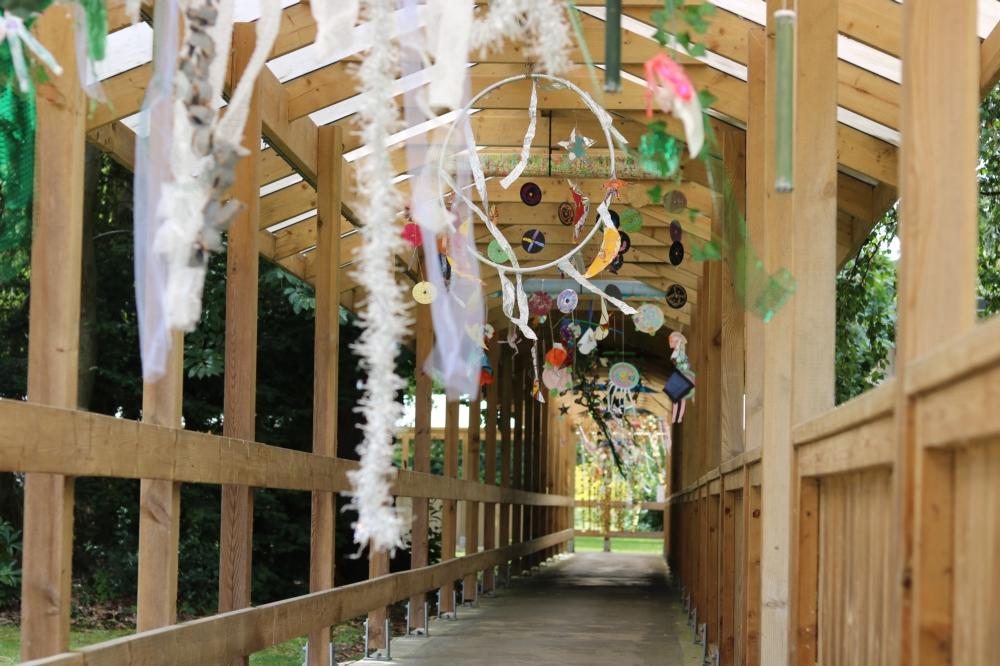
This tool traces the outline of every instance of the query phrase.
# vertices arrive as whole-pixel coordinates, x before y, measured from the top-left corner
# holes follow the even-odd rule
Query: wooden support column
[[[795,113],[794,192],[781,194],[774,190],[775,127],[766,125],[766,222],[765,263],[770,271],[788,267],[797,282],[796,294],[765,327],[764,344],[763,460],[763,491],[761,664],[794,662],[797,632],[796,611],[789,608],[796,597],[796,543],[790,536],[795,533],[797,492],[795,457],[791,441],[791,427],[834,407],[835,300],[837,201],[837,0],[819,0],[798,5],[795,65]],[[775,46],[769,42],[767,52],[767,77],[764,118],[775,118]],[[780,0],[768,0],[768,32],[774,32],[774,12],[785,4]]]
[[[415,429],[413,471],[430,473],[431,424],[433,380],[423,368],[433,349],[434,335],[430,305],[418,305],[416,307],[416,382],[414,408],[415,414]],[[418,569],[428,565],[429,502],[428,498],[412,498],[413,518],[411,532],[411,569]],[[424,627],[424,604],[427,594],[418,594],[410,598],[411,622],[414,627]]]
[[[501,476],[500,485],[507,488],[511,487],[513,430],[512,425],[514,379],[516,370],[516,360],[512,355],[510,347],[505,347],[502,352],[499,374],[500,382],[500,419],[499,426],[501,439],[500,452],[500,472]],[[501,503],[499,509],[498,545],[502,548],[511,544],[511,523],[512,505],[508,503]]]
[[[37,86],[37,118],[30,299],[28,366],[28,399],[36,403],[72,409],[77,407],[82,255],[84,160],[87,104],[78,82],[73,18],[67,5],[52,5],[36,22],[34,33],[64,68],[63,74]],[[29,474],[25,475],[21,608],[21,658],[27,660],[45,657],[69,649],[74,493],[74,479],[59,475]]]
[[[490,365],[494,370],[494,381],[487,388],[485,426],[485,476],[484,483],[488,485],[497,485],[497,450],[498,404],[500,396],[501,373],[500,360],[500,345],[495,335],[494,339],[490,341],[488,354]],[[496,529],[497,503],[487,502],[484,507],[483,549],[488,551],[497,547]],[[483,592],[493,592],[495,588],[495,568],[490,565],[483,573]]]
[[[368,625],[369,649],[383,653],[386,647],[386,640],[385,623],[388,616],[387,606],[380,606],[368,612]],[[388,574],[390,570],[389,555],[387,551],[372,552],[369,547],[369,580]]]
[[[760,487],[752,487],[749,468],[743,468],[745,553],[743,573],[745,605],[742,642],[746,666],[757,666],[760,662],[759,628],[760,624],[760,549],[761,527],[760,506],[761,496]],[[747,226],[749,237],[759,253],[766,248],[765,208],[767,193],[767,162],[774,157],[766,151],[766,119],[764,113],[750,113],[746,136],[747,163],[758,166],[747,170]],[[746,354],[745,373],[746,409],[744,443],[746,450],[759,449],[763,443],[763,393],[765,324],[760,317],[749,311],[745,315]],[[764,109],[766,101],[766,45],[764,31],[750,30],[749,34],[748,71],[749,108]]]
[[[476,395],[470,396],[469,423],[467,433],[467,445],[465,449],[466,454],[464,460],[464,479],[481,484],[480,471],[480,447],[482,406],[481,393],[477,391]],[[475,555],[479,549],[479,502],[467,501],[465,505],[465,536],[466,542],[465,555]],[[476,600],[476,589],[478,574],[473,572],[465,577],[463,583],[463,601],[471,603]]]
[[[457,399],[447,401],[446,412],[446,427],[444,451],[444,476],[448,477],[457,478],[458,472],[459,407],[460,403]],[[457,537],[457,500],[442,500],[442,561],[454,559],[456,555]],[[450,581],[441,587],[441,612],[448,613],[454,612],[453,593],[455,589],[454,582]]]
[[[735,586],[737,568],[739,564],[736,560],[737,544],[736,521],[736,492],[726,491],[723,487],[722,496],[720,575],[720,634],[719,640],[720,664],[734,664],[736,636],[735,631],[735,620],[737,612],[737,596]]]
[[[233,196],[245,205],[229,229],[227,251],[226,339],[225,355],[224,436],[255,441],[258,294],[259,160],[261,136],[261,125],[259,99],[260,85],[258,80],[250,105],[242,143],[249,154],[238,162]],[[253,488],[246,486],[224,485],[222,489],[219,585],[219,609],[222,613],[251,605],[253,497]],[[231,80],[237,80],[246,67],[255,44],[255,25],[247,22],[234,25]],[[248,664],[248,656],[231,662]]]
[[[719,369],[717,375],[720,382],[718,419],[720,443],[720,463],[726,462],[744,451],[743,427],[745,360],[745,310],[736,290],[737,281],[745,283],[745,267],[742,275],[735,274],[733,262],[716,262],[719,266],[719,333],[721,346],[718,352]],[[746,214],[747,175],[746,132],[724,125],[725,129],[719,133],[719,146],[726,173],[733,190],[734,197],[741,213]]]
[[[340,213],[342,193],[343,155],[342,127],[331,124],[319,128],[317,154],[318,173],[317,180],[318,213],[317,228],[317,275],[315,281],[316,308],[315,313],[313,438],[313,453],[336,458],[337,446],[340,318],[339,313],[340,278]],[[312,492],[310,567],[310,593],[335,587],[336,496],[333,492]],[[330,627],[321,627],[309,634],[309,666],[328,666],[330,645]]]
[[[523,490],[523,450],[525,427],[525,375],[527,367],[530,362],[527,358],[531,353],[522,348],[515,358],[512,389],[514,428],[512,444],[512,457],[511,486]],[[523,506],[519,504],[512,504],[511,537],[513,543],[520,543],[523,539]]]
[[[977,183],[974,175],[978,161],[979,43],[976,36],[977,3],[969,0],[945,3],[909,0],[903,6],[903,82],[901,106],[900,243],[897,355],[899,393],[896,401],[897,452],[894,482],[896,536],[892,560],[898,568],[894,572],[893,634],[899,630],[902,639],[894,647],[893,662],[919,665],[959,663],[972,656],[955,654],[954,635],[965,628],[955,619],[955,603],[965,604],[955,590],[955,572],[962,567],[952,536],[963,521],[956,514],[954,454],[951,450],[934,451],[920,447],[913,411],[915,397],[904,395],[909,363],[974,328],[976,320],[978,217]]]
[[[180,483],[158,479],[141,479],[140,484],[140,510],[137,597],[137,631],[145,631],[176,623],[176,616],[180,519]],[[180,428],[182,423],[184,342],[182,333],[174,331],[171,335],[171,347],[167,360],[165,375],[157,382],[144,384],[142,418],[143,422],[173,428]]]

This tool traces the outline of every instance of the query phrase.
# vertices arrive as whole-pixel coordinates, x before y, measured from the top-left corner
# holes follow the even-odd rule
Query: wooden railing
[[[237,439],[164,427],[102,415],[0,399],[0,471],[160,480],[190,483],[227,484],[305,491],[343,492],[349,490],[347,475],[358,463]],[[572,538],[573,530],[559,526],[557,531],[410,571],[380,576],[368,581],[146,632],[30,663],[45,664],[93,664],[156,663],[189,664],[222,663],[352,617],[439,588],[452,581],[542,552],[552,553]],[[568,508],[574,504],[570,496],[532,492],[429,474],[399,470],[391,488],[396,496],[501,504],[511,507]]]

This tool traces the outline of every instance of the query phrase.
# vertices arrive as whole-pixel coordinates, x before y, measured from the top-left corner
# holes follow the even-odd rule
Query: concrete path
[[[407,666],[477,666],[484,665],[579,666],[693,666],[698,663],[699,647],[694,645],[680,603],[666,587],[666,568],[658,555],[588,553],[573,555],[542,568],[530,577],[516,578],[512,587],[500,590],[495,597],[483,599],[478,608],[460,608],[458,621],[434,620],[430,628],[431,638],[399,638],[392,641],[392,661]]]

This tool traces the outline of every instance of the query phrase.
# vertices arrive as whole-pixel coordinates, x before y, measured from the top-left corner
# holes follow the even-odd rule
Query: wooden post
[[[803,478],[800,482],[798,508],[798,535],[796,600],[795,607],[796,636],[797,644],[796,657],[798,666],[812,666],[818,662],[817,641],[818,618],[819,534],[819,480],[815,478]]]
[[[489,345],[489,362],[494,371],[494,381],[487,388],[485,441],[486,445],[485,476],[484,483],[497,486],[497,453],[498,403],[500,392],[501,375],[500,360],[500,348],[496,335]],[[496,529],[497,504],[489,501],[484,507],[483,549],[487,551],[497,548]],[[485,592],[492,592],[495,588],[495,579],[494,566],[489,566],[483,573],[483,588]]]
[[[976,35],[977,3],[967,0],[944,4],[920,0],[908,0],[903,7],[903,81],[900,118],[903,140],[900,156],[900,252],[897,351],[899,394],[897,398],[897,465],[894,482],[896,536],[893,551],[896,602],[893,628],[901,633],[900,645],[894,645],[893,661],[915,665],[953,663],[955,552],[953,542],[955,515],[953,455],[945,451],[935,453],[919,448],[913,416],[913,399],[904,394],[909,363],[975,326],[976,308],[978,221],[977,183],[974,174],[978,160],[979,42]]]
[[[444,452],[444,476],[454,478],[458,476],[457,460],[458,456],[459,422],[459,400],[447,401],[446,412],[446,428]],[[457,537],[457,502],[453,500],[442,500],[442,561],[454,559],[456,555]],[[453,581],[448,581],[441,587],[441,612],[454,612],[453,594],[455,586]]]
[[[480,439],[482,408],[481,394],[477,391],[475,395],[470,396],[469,423],[467,433],[466,455],[464,461],[464,476],[466,480],[481,483],[480,474]],[[465,536],[466,542],[465,555],[475,555],[479,549],[478,537],[479,529],[479,503],[468,500],[465,504]],[[476,600],[476,587],[478,576],[475,572],[466,576],[463,583],[463,601],[471,603]]]
[[[525,426],[525,382],[526,370],[531,361],[526,358],[531,354],[523,348],[515,358],[513,381],[512,388],[514,425],[511,482],[513,488],[523,489],[523,449]],[[513,543],[520,543],[523,539],[523,506],[518,504],[512,504],[512,516],[511,535]],[[516,561],[512,566],[516,566]]]
[[[387,606],[380,606],[368,612],[368,624],[369,650],[384,651],[386,646],[385,622],[388,616]],[[387,551],[373,552],[369,547],[369,580],[388,574],[390,570],[389,555]]]
[[[735,498],[737,493],[733,491],[726,491],[723,487],[722,496],[720,582],[720,635],[719,640],[720,664],[732,664],[734,660],[736,635],[735,634],[735,620],[737,611],[735,583],[735,575],[738,564],[736,560],[736,542],[737,544]]]
[[[745,352],[745,310],[735,289],[737,280],[745,283],[745,273],[739,276],[733,272],[734,264],[730,262],[718,262],[720,270],[720,292],[719,321],[721,344],[718,361],[720,365],[718,376],[720,381],[719,400],[720,463],[725,462],[744,451],[743,429]],[[733,190],[734,197],[741,213],[746,213],[747,177],[746,132],[725,125],[725,130],[719,133],[720,150],[725,169]],[[751,237],[751,242],[756,242],[756,238]]]
[[[787,194],[774,191],[774,160],[766,161],[766,266],[772,271],[782,267],[790,268],[798,284],[794,297],[766,326],[764,340],[764,431],[762,569],[761,663],[770,664],[795,659],[794,609],[788,610],[794,598],[795,542],[791,537],[797,524],[795,510],[797,488],[791,427],[834,406],[834,381],[837,174],[837,0],[824,0],[798,5],[795,86],[795,167],[795,191]],[[775,118],[775,86],[767,85],[764,118]],[[768,27],[773,30],[773,12],[784,4],[779,0],[768,0]],[[772,155],[775,148],[774,127],[766,127],[766,150]],[[774,77],[774,45],[769,43],[767,61],[770,80]]]
[[[176,619],[180,516],[180,483],[159,479],[141,479],[140,484],[140,510],[137,597],[137,631],[144,631],[174,624]],[[173,332],[166,367],[166,373],[157,383],[144,383],[142,421],[172,428],[181,428],[183,393],[183,333]]]
[[[318,259],[315,286],[316,307],[315,316],[313,437],[313,453],[335,458],[337,453],[339,359],[340,231],[341,185],[343,170],[343,152],[342,129],[332,124],[320,127],[318,133],[317,162],[318,167],[317,184],[318,214],[316,255]],[[310,593],[335,587],[336,494],[331,492],[313,492],[312,497],[310,567]],[[311,632],[309,638],[309,666],[328,665],[330,627],[322,627]]]
[[[246,205],[233,223],[228,234],[224,416],[224,436],[255,440],[258,297],[259,160],[261,132],[258,80],[249,109],[242,143],[251,154],[238,162],[233,196]],[[251,605],[253,497],[253,488],[246,486],[224,485],[222,489],[219,586],[219,609],[222,613]],[[232,77],[236,81],[246,67],[255,43],[255,26],[249,22],[234,25]],[[231,662],[248,664],[248,656]]]
[[[86,113],[86,102],[78,82],[73,20],[67,5],[50,6],[37,22],[33,32],[64,68],[63,74],[37,86],[37,126],[35,144],[35,196],[33,207],[28,365],[28,399],[36,403],[72,409],[77,407],[78,369],[81,286]],[[60,475],[29,474],[25,475],[21,619],[21,658],[27,660],[45,657],[69,649],[74,491],[74,479]]]
[[[760,615],[760,539],[761,535],[760,502],[760,487],[752,488],[749,467],[745,467],[743,476],[745,556],[743,560],[744,602],[745,611],[742,642],[746,666],[755,666],[760,663],[759,635]],[[765,208],[767,193],[767,162],[774,157],[766,151],[766,119],[764,113],[750,113],[746,136],[747,163],[759,166],[747,170],[747,225],[749,236],[759,252],[766,248]],[[744,442],[746,450],[759,449],[763,443],[763,402],[764,346],[765,324],[760,317],[749,311],[745,314],[746,356],[745,392],[746,416]],[[749,30],[748,75],[749,109],[764,109],[766,97],[766,48],[764,31]]]
[[[432,394],[433,384],[431,376],[424,370],[425,362],[432,352],[434,341],[434,335],[430,305],[416,305],[416,383],[414,407],[415,413],[415,429],[413,469],[418,472],[429,473],[430,467]],[[429,565],[428,544],[429,518],[429,502],[427,498],[412,498],[413,516],[411,536],[411,569],[417,569]],[[427,594],[418,594],[410,598],[411,623],[415,627],[422,627],[425,621],[424,614],[424,604]]]
[[[516,364],[509,347],[504,349],[502,353],[499,373],[500,385],[500,419],[499,426],[501,438],[500,467],[501,480],[500,485],[507,488],[511,487],[512,456],[512,431],[511,420],[512,416],[514,379],[516,370]],[[511,544],[511,521],[512,505],[508,503],[501,503],[499,509],[499,523],[498,546],[503,547]]]

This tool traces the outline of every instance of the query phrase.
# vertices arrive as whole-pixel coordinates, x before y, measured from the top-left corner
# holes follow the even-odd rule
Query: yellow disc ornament
[[[415,301],[421,304],[427,305],[433,302],[437,295],[437,289],[433,284],[427,281],[422,281],[415,284],[412,290],[412,295]]]

